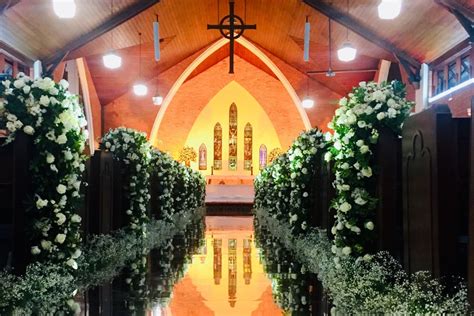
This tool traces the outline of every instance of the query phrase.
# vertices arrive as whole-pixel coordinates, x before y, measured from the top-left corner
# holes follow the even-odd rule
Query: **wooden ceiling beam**
[[[7,10],[20,2],[20,0],[0,0],[0,15],[3,15]]]
[[[320,0],[303,0],[304,3],[331,19],[346,27],[355,33],[389,52],[393,53],[398,59],[402,59],[413,67],[418,69],[421,67],[421,63],[415,58],[392,43],[350,15],[332,5],[330,5]]]
[[[445,8],[454,15],[469,35],[469,39],[471,43],[474,43],[474,11],[454,0],[433,0],[438,4]]]
[[[47,68],[50,73],[54,71],[53,67],[66,57],[69,53],[83,46],[91,41],[112,30],[156,4],[160,2],[160,0],[138,0],[129,7],[125,8],[91,31],[83,35],[72,41],[65,46],[52,56],[43,60],[43,66]]]

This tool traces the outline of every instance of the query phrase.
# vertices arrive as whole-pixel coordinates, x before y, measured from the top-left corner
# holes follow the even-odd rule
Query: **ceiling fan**
[[[375,72],[378,70],[376,69],[357,69],[337,70],[333,70],[332,67],[332,34],[331,19],[329,19],[329,28],[328,26],[329,34],[329,41],[328,45],[329,49],[329,65],[327,70],[315,71],[307,71],[307,74],[310,75],[312,74],[317,75],[325,74],[327,78],[328,77],[331,78],[336,76],[336,74],[360,73],[363,72]]]

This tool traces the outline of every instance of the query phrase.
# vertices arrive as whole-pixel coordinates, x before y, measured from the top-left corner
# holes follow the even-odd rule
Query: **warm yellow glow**
[[[168,107],[179,89],[196,68],[214,53],[227,44],[228,44],[228,39],[222,38],[210,46],[189,65],[175,82],[166,96],[163,101],[163,104],[156,117],[150,135],[150,140],[153,145],[156,145],[160,126]],[[266,54],[253,44],[242,36],[241,35],[236,41],[250,51],[266,65],[270,68],[285,88],[293,101],[293,105],[288,104],[297,108],[306,130],[311,129],[311,124],[307,114],[301,105],[301,101],[296,92],[284,74]]]
[[[253,130],[253,136],[252,157],[254,174],[259,173],[259,149],[261,144],[265,144],[269,152],[272,148],[282,148],[276,131],[267,114],[258,102],[248,91],[235,81],[232,81],[213,97],[202,111],[195,121],[188,135],[185,145],[193,147],[197,152],[202,143],[206,144],[207,152],[207,170],[201,171],[204,175],[210,175],[213,163],[214,127],[218,121],[221,125],[223,130],[222,135],[222,170],[215,170],[213,175],[250,175],[250,171],[244,169],[244,129],[246,124],[251,123]],[[238,143],[237,147],[238,159],[238,169],[235,171],[228,171],[229,141],[229,108],[232,103],[237,104],[238,120]],[[191,167],[198,171],[198,161],[191,163]]]
[[[188,271],[184,279],[174,288],[187,285],[186,293],[198,292],[202,302],[214,315],[222,315],[233,316],[250,315],[257,310],[262,302],[262,295],[272,284],[267,277],[260,262],[259,256],[253,240],[254,231],[250,229],[239,230],[234,227],[230,230],[214,230],[206,232],[206,242],[205,251],[201,254],[194,255]],[[236,264],[235,287],[232,292],[229,288],[229,284],[235,284],[229,279],[230,259],[229,239],[236,240]],[[170,311],[173,316],[184,315],[185,306],[190,304],[189,298],[174,296],[170,306]],[[214,248],[213,241],[218,240],[221,244],[221,260],[219,282],[215,282],[214,259]],[[247,282],[244,277],[244,240],[250,240],[250,257],[249,264],[251,272]],[[277,308],[274,302],[266,302],[269,309],[265,315],[272,316],[282,315],[282,313],[273,313]],[[235,304],[232,308],[229,298],[230,292],[235,293]],[[199,306],[196,302],[192,302],[195,307]],[[200,310],[193,311],[198,315]]]

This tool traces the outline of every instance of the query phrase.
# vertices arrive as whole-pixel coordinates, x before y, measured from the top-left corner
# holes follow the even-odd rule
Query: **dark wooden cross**
[[[229,15],[223,17],[218,25],[212,25],[208,24],[207,27],[208,30],[219,30],[223,37],[229,39],[230,51],[230,56],[229,73],[232,74],[234,73],[234,40],[242,36],[246,29],[256,29],[256,25],[246,25],[241,17],[234,14],[235,4],[234,0],[229,0]]]

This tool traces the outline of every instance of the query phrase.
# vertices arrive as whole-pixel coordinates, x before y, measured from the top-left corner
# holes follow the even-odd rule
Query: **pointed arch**
[[[259,150],[259,169],[261,170],[265,168],[267,164],[267,159],[268,155],[267,153],[267,149],[266,145],[262,144],[261,143]]]
[[[214,149],[213,166],[214,170],[221,170],[222,168],[222,127],[220,123],[216,123],[214,129]]]
[[[229,170],[237,170],[237,155],[238,157],[237,151],[238,145],[237,147],[238,137],[238,120],[237,115],[238,115],[236,103],[232,103],[229,109],[229,155],[228,166]]]
[[[207,170],[207,148],[205,144],[203,143],[202,143],[199,148],[199,170]]]
[[[179,89],[196,68],[215,52],[227,44],[228,44],[228,39],[222,38],[210,46],[190,64],[175,82],[166,96],[155,119],[150,136],[150,142],[155,145],[157,138],[160,126],[168,107]],[[266,54],[241,35],[236,41],[251,52],[271,69],[277,78],[282,84],[288,93],[299,113],[306,130],[311,129],[311,125],[308,117],[304,109],[301,104],[301,101],[296,92],[284,74]]]
[[[253,145],[252,147],[253,139],[253,130],[252,126],[249,122],[245,125],[244,132],[244,170],[252,170],[252,155]]]

